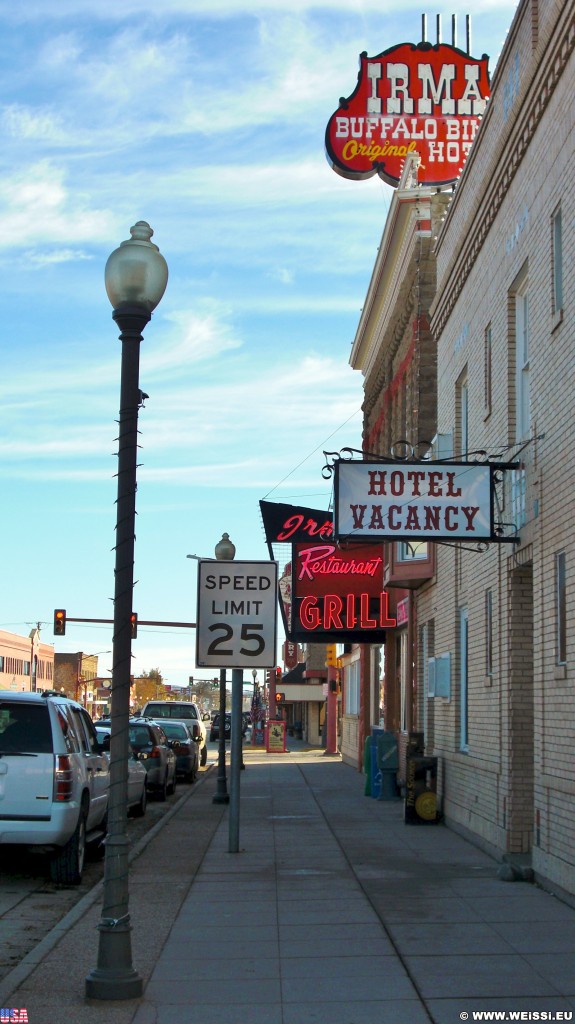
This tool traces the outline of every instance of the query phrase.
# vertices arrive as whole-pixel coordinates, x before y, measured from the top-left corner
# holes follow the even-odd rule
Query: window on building
[[[492,590],[488,588],[485,592],[485,673],[487,677],[492,677],[493,673],[493,611]]]
[[[485,330],[484,337],[484,405],[485,415],[487,416],[491,413],[492,401],[492,329],[490,323]]]
[[[553,277],[552,284],[553,288],[552,293],[552,311],[555,316],[561,316],[563,305],[563,256],[562,233],[562,213],[560,205],[555,211],[552,217],[552,273]]]
[[[360,680],[360,664],[359,659],[350,664],[346,669],[345,690],[345,714],[355,715],[359,714],[360,702],[359,686]]]
[[[515,385],[516,425],[516,441],[521,441],[527,439],[530,433],[530,376],[529,353],[529,298],[526,280],[521,288],[517,291],[515,301],[515,350],[516,362]]]
[[[469,450],[469,422],[468,399],[468,387],[467,370],[458,380],[456,387],[456,408],[457,426],[456,431],[459,450],[461,456],[466,457]]]
[[[556,600],[556,663],[562,665],[566,664],[566,560],[565,553],[562,552],[555,555],[555,578]]]
[[[461,752],[467,752],[469,748],[468,681],[468,610],[465,606],[459,609],[459,643],[460,665],[460,748]]]
[[[402,562],[407,562],[415,560],[428,559],[428,542],[420,541],[418,542],[398,542],[397,547],[397,561]]]

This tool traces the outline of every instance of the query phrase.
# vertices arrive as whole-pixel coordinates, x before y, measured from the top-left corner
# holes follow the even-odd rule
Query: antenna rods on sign
[[[471,17],[468,13],[466,16],[466,53],[471,54]],[[442,41],[442,18],[441,14],[436,14],[436,41],[439,46]],[[457,15],[452,13],[452,45],[457,48]],[[421,42],[427,42],[427,14],[422,14]]]

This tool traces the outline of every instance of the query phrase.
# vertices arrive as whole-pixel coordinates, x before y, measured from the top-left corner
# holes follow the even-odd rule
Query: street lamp
[[[226,668],[220,670],[219,697],[218,761],[217,789],[212,802],[216,804],[228,804],[230,799],[227,789],[225,758],[225,722],[226,700]],[[215,556],[217,560],[233,560],[236,550],[235,546],[227,533],[223,533],[222,537],[215,548]]]
[[[131,238],[123,242],[110,256],[105,267],[105,284],[122,345],[118,457],[117,517],[116,524],[110,763],[110,781],[102,914],[99,926],[98,966],[86,977],[85,993],[88,998],[112,1000],[135,998],[142,994],[144,984],[132,965],[128,884],[127,789],[129,742],[130,686],[132,627],[131,623],[134,574],[135,509],[138,426],[138,411],[144,397],[139,388],[139,357],[143,331],[165,291],[168,275],[167,263],[151,239],[153,232],[148,223],[140,221],[130,230]]]

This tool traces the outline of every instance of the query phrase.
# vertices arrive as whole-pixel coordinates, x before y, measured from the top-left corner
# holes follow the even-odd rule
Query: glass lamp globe
[[[143,306],[150,313],[155,309],[162,297],[166,288],[168,277],[168,269],[166,261],[155,244],[150,241],[154,231],[146,221],[138,221],[130,230],[131,238],[123,242],[108,258],[105,269],[105,284],[108,297],[114,310],[128,304]]]

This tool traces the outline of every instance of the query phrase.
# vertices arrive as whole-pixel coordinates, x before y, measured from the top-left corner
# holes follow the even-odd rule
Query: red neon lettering
[[[284,522],[282,530],[277,536],[277,540],[281,541],[289,539],[298,529],[302,525],[304,517],[300,514],[297,514],[290,517]]]
[[[355,611],[355,598],[353,594],[347,594],[347,607],[346,614],[347,624],[347,628],[353,628],[356,624],[357,621]]]
[[[369,617],[369,594],[363,592],[360,596],[360,628],[365,629],[372,629],[377,627],[377,620]]]
[[[312,630],[317,628],[321,623],[321,615],[317,605],[317,598],[313,596],[307,596],[302,599],[300,607],[300,620],[302,625],[305,629]]]
[[[326,594],[324,601],[324,628],[327,630],[332,629],[343,629],[341,617],[341,612],[343,608],[343,601],[338,595]]]
[[[380,595],[380,620],[379,622],[380,628],[391,627],[396,626],[397,622],[396,618],[388,616],[388,596],[387,592],[382,592]]]

